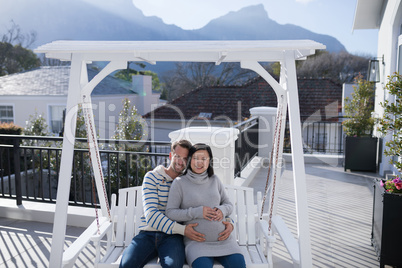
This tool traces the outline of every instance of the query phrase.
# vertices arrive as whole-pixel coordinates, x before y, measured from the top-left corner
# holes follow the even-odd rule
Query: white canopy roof
[[[73,53],[82,54],[83,60],[100,61],[122,60],[129,61],[146,61],[154,64],[159,61],[215,62],[218,64],[222,62],[240,62],[243,60],[253,60],[261,62],[278,61],[283,59],[283,51],[293,50],[296,54],[294,58],[299,59],[314,54],[316,49],[325,49],[325,45],[309,40],[270,40],[268,41],[56,41],[41,46],[34,50],[37,53],[45,53],[48,58],[52,58],[71,61]]]

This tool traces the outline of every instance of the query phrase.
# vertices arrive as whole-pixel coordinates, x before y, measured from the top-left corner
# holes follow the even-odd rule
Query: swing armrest
[[[267,221],[263,220],[258,220],[257,224],[261,235],[260,236],[262,235],[263,236],[259,238],[265,238],[268,243],[274,243],[276,240],[275,236],[271,235],[269,235],[268,230],[269,226]]]
[[[106,221],[101,225],[99,229],[99,234],[97,229],[95,233],[95,234],[91,236],[90,240],[96,243],[100,243],[100,239],[101,241],[105,235],[109,233],[109,232],[112,227],[113,223],[109,221]]]
[[[98,231],[97,222],[95,219],[91,224],[67,249],[63,254],[62,263],[63,263],[63,267],[73,267],[75,261],[78,256],[82,251],[90,242],[95,235],[96,235]],[[108,220],[107,217],[102,217],[100,218],[99,219],[100,228],[101,230],[107,227],[105,226],[111,226],[111,224]]]
[[[299,244],[283,220],[279,215],[274,215],[272,218],[272,223],[274,228],[281,238],[293,261],[295,263],[299,264],[300,262]]]

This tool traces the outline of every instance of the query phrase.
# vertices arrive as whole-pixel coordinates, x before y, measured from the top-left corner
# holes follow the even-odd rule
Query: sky
[[[206,25],[209,21],[222,16],[232,11],[237,11],[244,7],[253,5],[262,4],[267,12],[269,17],[280,24],[293,24],[299,26],[316,33],[330,35],[338,39],[346,48],[348,52],[358,55],[368,55],[375,56],[377,53],[377,46],[378,30],[352,30],[355,11],[357,0],[132,0],[134,5],[141,10],[147,16],[156,16],[160,18],[167,24],[173,24],[185,29],[199,29]]]

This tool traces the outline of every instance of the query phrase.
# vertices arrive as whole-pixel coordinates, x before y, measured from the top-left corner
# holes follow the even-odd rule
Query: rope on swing
[[[280,136],[282,125],[282,109],[283,105],[282,102],[278,102],[278,107],[275,127],[274,136],[274,140],[272,146],[271,154],[270,159],[268,171],[266,183],[264,195],[262,202],[260,214],[260,220],[263,216],[264,207],[268,193],[271,169],[273,165],[273,171],[274,175],[273,179],[272,190],[271,202],[269,218],[269,224],[268,231],[271,232],[272,223],[273,209],[274,205],[275,187],[276,189],[277,167],[279,158],[280,140]],[[275,163],[273,163],[273,157],[275,150],[275,144],[276,146],[276,152]],[[283,96],[280,97],[283,99]]]
[[[86,125],[87,133],[88,134],[88,130],[90,130],[94,147],[96,154],[96,160],[98,165],[99,171],[99,173],[101,177],[101,182],[104,196],[107,210],[108,218],[110,222],[111,220],[111,214],[108,201],[106,189],[102,170],[101,169],[101,162],[99,158],[99,149],[97,144],[93,126],[92,123],[92,119],[91,114],[90,107],[89,105],[85,107],[82,107],[84,114],[84,120]],[[91,172],[92,176],[92,188],[93,198],[95,206],[95,215],[97,223],[97,231],[99,235],[100,233],[100,226],[99,219],[98,210],[96,202],[95,179],[93,172]],[[91,156],[90,147],[89,136],[87,139],[89,153],[89,157],[92,168],[93,168],[93,160]]]

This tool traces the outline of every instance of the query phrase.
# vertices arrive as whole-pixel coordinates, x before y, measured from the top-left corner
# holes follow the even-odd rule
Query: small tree
[[[132,154],[130,158],[128,155],[120,154],[113,154],[110,161],[111,169],[111,175],[112,191],[115,192],[118,187],[122,186],[126,187],[129,186],[140,185],[143,177],[145,173],[149,168],[150,159],[134,154]],[[119,115],[118,125],[112,138],[120,141],[140,140],[146,139],[147,133],[142,118],[138,113],[135,107],[130,105],[130,99],[126,98],[122,101],[123,107]],[[120,143],[112,145],[112,149],[118,151],[126,151],[139,152],[143,150],[143,144],[126,142]],[[131,177],[133,180],[127,181],[126,177]],[[133,179],[137,177],[137,182]]]
[[[53,149],[49,149],[46,153],[45,147],[60,147],[62,143],[46,140],[24,139],[22,144],[26,146],[33,146],[29,149],[25,150],[26,168],[35,170],[32,175],[25,178],[27,184],[32,185],[28,187],[42,187],[46,182],[42,180],[39,180],[40,177],[47,178],[49,173],[53,178],[57,171],[57,167],[55,165],[56,161],[55,160],[57,151]],[[23,132],[24,135],[35,136],[49,136],[51,135],[48,129],[48,125],[44,116],[35,109],[34,115],[30,115]],[[42,191],[35,192],[36,197],[41,197]],[[56,190],[57,185],[52,184],[53,189]],[[39,186],[34,186],[37,182]],[[33,183],[36,179],[36,183]]]
[[[372,117],[372,113],[374,109],[374,87],[373,83],[368,81],[364,80],[362,75],[360,75],[355,78],[356,86],[353,86],[354,90],[352,94],[352,98],[345,98],[345,114],[348,119],[343,122],[343,128],[347,136],[367,136],[371,135],[374,125],[374,118]]]
[[[126,97],[122,102],[123,106],[122,110],[119,114],[118,124],[116,128],[115,133],[112,138],[119,140],[141,140],[146,134],[146,130],[144,126],[142,117],[139,115],[135,107],[130,105],[130,100]],[[125,144],[125,149],[129,149],[127,144]]]
[[[29,116],[29,120],[26,122],[26,126],[23,131],[24,135],[37,136],[49,136],[48,126],[46,122],[46,120],[43,116],[43,114],[39,114],[36,109],[34,113],[34,114]]]
[[[26,125],[23,131],[23,135],[36,136],[51,136],[48,130],[48,126],[44,117],[43,114],[39,114],[35,108],[34,114],[29,116],[29,120],[26,121]],[[53,143],[49,141],[39,140],[23,140],[23,145],[30,146],[52,147],[53,146],[60,147],[60,143]],[[34,149],[31,149],[31,160],[28,165],[30,168],[34,168],[39,169],[40,167],[40,159],[38,155],[34,153]],[[42,157],[43,168],[47,168],[51,169],[56,167],[53,166],[52,155],[50,162],[47,156],[47,154],[43,154]],[[53,150],[51,154],[56,154]],[[50,166],[47,164],[50,163]]]
[[[389,100],[385,100],[381,105],[384,109],[383,117],[379,121],[379,125],[378,130],[385,135],[391,135],[391,140],[385,143],[387,148],[384,150],[384,154],[391,157],[390,163],[395,165],[396,168],[402,173],[402,158],[401,160],[402,152],[402,74],[395,73],[388,77],[388,83],[386,84],[386,88],[390,94],[395,95],[395,102],[390,102]],[[397,159],[396,161],[395,158],[391,158],[395,156]]]
[[[71,185],[70,194],[70,200],[73,200],[85,203],[89,201],[93,193],[92,184],[91,180],[93,179],[92,169],[88,147],[88,142],[75,142],[74,148],[76,149],[74,155],[74,171],[76,182]],[[83,108],[79,103],[77,113],[76,125],[75,138],[88,138]],[[78,194],[84,192],[84,195]],[[85,151],[80,150],[78,149],[84,149]],[[72,196],[73,193],[76,196]],[[96,200],[92,201],[96,203]]]

